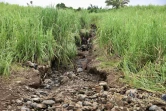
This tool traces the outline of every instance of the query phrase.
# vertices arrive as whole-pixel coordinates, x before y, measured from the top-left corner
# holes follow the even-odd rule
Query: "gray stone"
[[[107,97],[108,93],[108,91],[104,91],[102,95],[103,97]]]
[[[93,106],[93,104],[92,103],[88,101],[84,101],[83,104],[85,106]]]
[[[37,104],[36,107],[38,109],[46,109],[48,107],[44,104]]]
[[[40,94],[44,96],[45,96],[49,95],[47,93],[43,91],[39,91],[39,95]]]
[[[115,106],[110,110],[113,111],[121,111],[121,108],[117,106]]]
[[[165,111],[156,105],[151,105],[153,106],[149,107],[149,111]]]
[[[96,110],[98,107],[98,103],[97,102],[93,102],[93,110]]]
[[[78,68],[77,71],[77,73],[83,72],[83,69],[82,68]]]
[[[56,83],[55,86],[58,87],[60,86],[60,83]]]
[[[51,100],[45,100],[41,103],[48,105],[52,105],[55,104],[55,101]]]
[[[30,106],[30,108],[36,108],[37,107],[37,103],[31,103]]]
[[[66,76],[63,76],[61,80],[61,84],[64,84],[68,82],[69,80],[70,79]]]
[[[87,97],[90,99],[96,99],[98,97],[95,95]]]
[[[30,109],[24,106],[22,108],[21,106],[21,111],[30,111]]]
[[[163,94],[161,98],[162,100],[166,101],[166,94]]]
[[[51,107],[49,106],[47,111],[61,111],[59,107],[59,109],[54,106]]]
[[[28,98],[23,98],[23,102],[26,102],[31,100]]]
[[[79,94],[77,98],[79,98],[77,99],[81,101],[86,100],[84,99],[88,96],[81,94]]]
[[[102,81],[98,84],[101,86],[107,86],[107,82],[103,81]]]
[[[62,107],[65,108],[69,106],[69,104],[63,104]]]
[[[10,105],[6,107],[8,108],[8,110],[12,109],[12,106]]]
[[[17,105],[22,105],[23,103],[21,100],[17,99],[16,101]]]
[[[132,97],[136,97],[138,91],[136,90],[138,89],[131,89],[126,91],[126,95]]]
[[[45,89],[51,89],[51,85],[47,84],[46,83]]]
[[[17,84],[21,84],[23,82],[21,81],[16,81]]]
[[[83,106],[83,102],[79,101],[78,100],[77,104],[82,107]]]
[[[76,102],[76,106],[75,104],[76,108],[81,108],[83,106],[81,104],[77,103]]]
[[[107,103],[107,99],[105,98],[101,98],[101,100],[102,104],[106,104]]]
[[[93,108],[90,106],[84,106],[82,109],[82,111],[91,111]]]
[[[31,101],[27,101],[26,104],[27,105],[31,105],[33,103]]]
[[[32,98],[33,103],[34,102],[38,102],[37,103],[41,102],[41,99],[39,98]]]
[[[44,82],[45,84],[49,84],[53,82],[51,79],[45,79]]]
[[[31,98],[38,98],[38,96],[36,95],[32,95]]]
[[[67,108],[67,110],[73,110],[74,109],[74,105],[69,105]]]

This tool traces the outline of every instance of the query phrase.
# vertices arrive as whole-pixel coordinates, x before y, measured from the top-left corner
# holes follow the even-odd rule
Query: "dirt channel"
[[[45,66],[40,66],[37,70],[33,68],[20,68],[18,72],[16,69],[12,73],[12,74],[7,80],[1,77],[0,81],[0,111],[166,111],[166,103],[161,99],[161,95],[159,94],[132,88],[126,84],[119,82],[119,79],[122,77],[123,73],[119,70],[117,68],[113,68],[108,71],[99,69],[97,67],[100,63],[93,54],[96,50],[94,46],[90,40],[95,39],[95,34],[92,34],[90,37],[86,38],[82,37],[82,43],[80,47],[78,47],[78,54],[74,62],[75,66],[75,70],[69,68],[64,71],[50,70],[45,70],[49,67]],[[95,29],[91,29],[93,33],[95,33]],[[45,79],[41,82],[41,77]],[[31,67],[35,64],[31,63]]]

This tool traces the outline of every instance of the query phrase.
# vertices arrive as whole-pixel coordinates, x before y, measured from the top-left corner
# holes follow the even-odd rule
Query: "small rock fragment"
[[[74,105],[69,105],[67,108],[67,110],[73,110],[74,109]]]
[[[36,108],[37,107],[37,103],[31,103],[30,106],[30,108]]]
[[[36,107],[38,109],[46,109],[48,107],[44,104],[37,104]]]
[[[32,101],[39,103],[41,101],[40,98],[32,98]]]
[[[16,102],[18,105],[22,105],[23,103],[21,100],[17,99]]]
[[[84,106],[82,109],[82,111],[91,111],[92,109],[92,107],[90,106]]]
[[[64,84],[68,82],[69,80],[70,79],[66,76],[63,76],[61,80],[61,84]]]
[[[84,101],[83,104],[83,106],[93,106],[93,104],[92,103],[88,101]]]
[[[77,71],[77,73],[83,72],[83,69],[82,68],[78,68]]]
[[[98,84],[101,86],[107,86],[107,82],[103,81],[102,81]]]
[[[111,103],[109,103],[105,105],[105,109],[108,110],[110,110],[115,106]]]
[[[55,101],[51,100],[44,100],[42,103],[46,105],[51,105],[55,104]]]
[[[81,94],[78,95],[78,100],[82,101],[86,99],[85,98],[88,96]]]
[[[44,96],[45,96],[49,95],[47,93],[43,91],[39,91],[39,95],[40,94]]]
[[[38,65],[30,61],[28,61],[24,64],[27,66],[32,68],[37,69]]]
[[[98,84],[101,86],[102,86],[104,91],[107,91],[109,88],[107,82],[103,81],[102,81]]]
[[[166,94],[163,94],[161,98],[162,100],[166,101]]]
[[[21,111],[30,111],[30,109],[24,106],[22,108],[21,106]]]
[[[98,107],[98,103],[97,102],[93,102],[93,110],[97,110]]]
[[[65,108],[69,106],[69,104],[63,104],[62,107]]]
[[[135,98],[137,94],[137,89],[131,89],[126,91],[126,95],[131,97]]]
[[[161,108],[156,105],[151,105],[153,106],[149,107],[149,111],[165,111],[161,109]]]

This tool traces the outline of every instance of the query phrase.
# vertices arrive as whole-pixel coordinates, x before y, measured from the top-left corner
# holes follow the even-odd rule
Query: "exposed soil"
[[[11,76],[8,79],[0,78],[0,111],[69,111],[67,110],[74,111],[166,111],[166,103],[161,99],[161,95],[159,94],[132,88],[128,85],[120,81],[123,77],[123,72],[116,67],[101,67],[102,62],[97,59],[95,51],[98,50],[94,47],[90,47],[91,43],[86,42],[81,45],[78,49],[78,54],[74,61],[75,67],[74,69],[68,69],[64,71],[50,70],[52,71],[46,69],[49,68],[45,66],[41,66],[37,69],[31,68],[27,68],[20,66],[19,69],[15,68],[12,72]],[[112,62],[115,62],[116,56]],[[44,78],[41,82],[41,77]],[[30,65],[33,66],[33,64]]]

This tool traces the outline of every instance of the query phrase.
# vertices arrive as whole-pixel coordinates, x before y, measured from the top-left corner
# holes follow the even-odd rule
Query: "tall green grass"
[[[122,69],[125,73],[128,82],[138,87],[151,89],[154,90],[165,90],[164,84],[166,79],[165,65],[166,49],[166,20],[165,22],[166,15],[166,11],[165,13],[166,7],[164,6],[139,6],[135,7],[129,7],[117,10],[111,10],[110,12],[104,13],[102,18],[99,24],[98,39],[98,43],[106,50],[107,54],[115,54],[121,57],[122,61],[120,65]]]
[[[24,62],[28,60],[41,64],[51,60],[56,57],[60,62],[65,64],[69,62],[76,54],[76,42],[79,42],[80,36],[79,38],[80,29],[88,29],[91,23],[93,24],[97,24],[98,28],[97,36],[98,35],[97,40],[100,46],[105,50],[105,54],[110,56],[113,55],[117,55],[121,58],[121,62],[119,65],[124,72],[125,73],[127,82],[137,87],[145,88],[153,90],[161,91],[165,90],[166,78],[166,32],[166,20],[165,22],[166,15],[166,6],[144,6],[128,7],[116,10],[110,10],[106,12],[100,13],[88,13],[88,11],[84,10],[77,12],[73,10],[67,9],[55,9],[55,7],[49,7],[45,8],[37,7],[23,7],[16,5],[12,5],[0,3],[0,53],[0,73],[5,75],[10,73],[10,68],[12,63],[19,62]],[[82,30],[86,32],[88,30]]]
[[[75,35],[79,35],[79,31],[82,27],[80,20],[85,17],[84,22],[87,23],[88,21],[87,17],[82,15],[82,13],[87,16],[88,12],[84,11],[78,13],[73,10],[58,10],[51,6],[46,8],[36,7],[23,7],[16,5],[12,5],[1,3],[0,4],[0,38],[1,42],[0,43],[0,52],[1,50],[0,57],[0,74],[9,74],[10,70],[11,64],[15,62],[20,62],[20,63],[24,62],[28,60],[41,64],[47,61],[51,61],[52,59],[56,58],[60,61],[57,63],[62,63],[67,64],[76,54]]]

